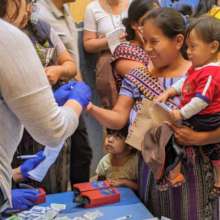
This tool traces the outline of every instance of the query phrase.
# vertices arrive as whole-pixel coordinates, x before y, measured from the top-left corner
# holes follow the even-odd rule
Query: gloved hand
[[[34,158],[29,159],[24,162],[20,165],[20,169],[23,177],[26,178],[30,177],[29,176],[28,172],[32,170],[42,162],[45,158],[44,154],[43,156],[43,151],[39,151],[36,155],[36,157]]]
[[[90,88],[86,83],[82,82],[76,82],[76,83],[73,87],[72,91],[70,91],[68,98],[68,99],[72,99],[78,102],[82,107],[82,108],[86,108],[86,107],[89,103],[91,101],[91,97],[92,93]]]
[[[12,191],[12,208],[18,210],[16,209],[23,210],[27,209],[35,205],[35,201],[37,201],[39,192],[37,189],[15,189],[13,190]]]
[[[68,99],[68,96],[70,92],[74,87],[74,85],[78,82],[74,81],[71,81],[63,85],[54,91],[54,95],[55,99],[59,106],[63,106]]]

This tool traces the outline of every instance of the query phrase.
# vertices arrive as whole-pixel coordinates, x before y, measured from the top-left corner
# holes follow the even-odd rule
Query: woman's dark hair
[[[147,12],[156,7],[157,4],[159,8],[159,4],[157,0],[134,0],[130,5],[128,11],[128,17],[124,19],[123,20],[122,22],[126,29],[127,36],[126,38],[129,42],[129,40],[133,40],[135,37],[135,33],[131,26],[133,22],[138,22],[141,17]]]
[[[144,17],[142,22],[143,24],[148,20],[153,20],[153,22],[164,34],[166,36],[169,38],[173,38],[177,36],[178,34],[182,34],[185,35],[185,22],[183,17],[180,13],[175,10],[171,8],[157,8],[148,12],[145,17]]]
[[[217,2],[216,0],[200,0],[200,2],[198,6],[197,13],[196,11],[195,17],[199,17],[199,16],[204,14],[208,12]]]
[[[186,22],[184,18],[180,13],[175,10],[171,8],[157,8],[148,12],[145,17],[144,17],[142,22],[143,24],[148,20],[153,20],[153,23],[162,31],[165,36],[171,39],[175,38],[178,34],[183,34],[181,35],[185,36],[186,26]],[[183,44],[181,51],[184,58],[187,58],[185,44]]]
[[[0,0],[0,18],[3,18],[5,16],[6,12],[7,0]]]
[[[195,31],[205,43],[210,43],[214,41],[218,41],[220,46],[220,20],[214,17],[206,15],[205,15],[198,18],[192,19],[189,26],[187,29],[186,34],[186,38],[188,38],[192,30],[196,30]]]

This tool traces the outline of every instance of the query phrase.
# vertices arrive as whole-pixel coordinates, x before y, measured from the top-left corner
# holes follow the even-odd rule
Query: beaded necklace
[[[123,8],[123,4],[122,0],[121,0],[119,4],[120,4],[120,15],[119,13],[120,20],[118,25],[116,24],[115,23],[113,16],[113,12],[111,6],[112,5],[110,5],[108,0],[105,0],[107,8],[108,8],[108,10],[110,13],[111,22],[114,28],[115,29],[116,29],[122,25],[122,21],[123,17],[122,19]]]

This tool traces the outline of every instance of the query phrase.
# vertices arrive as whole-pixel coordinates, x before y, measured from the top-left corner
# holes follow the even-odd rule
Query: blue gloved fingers
[[[37,166],[45,159],[45,154],[44,156],[43,151],[39,151],[36,155],[36,157],[29,159],[24,162],[20,165],[20,169],[23,176],[23,177],[28,178],[29,176],[28,172],[32,170]]]
[[[73,88],[77,82],[78,81],[72,81],[74,80],[70,81],[64,84],[57,89],[60,89],[65,90],[69,90]]]
[[[54,92],[54,95],[55,99],[59,106],[61,106],[65,104],[67,100],[71,99],[75,100],[84,108],[87,106],[91,99],[91,90],[88,85],[87,85],[83,82],[71,81],[63,85]]]
[[[41,150],[37,152],[36,155],[40,157],[45,155],[43,155],[44,152],[45,151]]]
[[[77,82],[76,84],[75,82],[74,88],[72,90],[69,94],[68,99],[72,99],[76,101],[84,108],[88,105],[91,100],[91,95],[92,93],[90,88],[86,83],[82,82]]]
[[[68,82],[69,85],[71,89],[79,82],[72,80]]]
[[[44,160],[46,156],[43,154],[43,151],[36,154],[37,157],[30,159],[29,160],[32,164],[34,169],[38,164]]]
[[[37,189],[33,188],[34,189],[30,188],[30,189],[16,189],[21,191],[22,190],[23,193],[25,194],[29,194],[35,196],[36,194],[36,197],[39,193],[39,191]]]
[[[34,200],[32,200],[26,197],[23,199],[23,204],[27,207],[31,207],[35,205],[35,201],[38,199]]]
[[[25,210],[29,208],[30,207],[24,204],[22,204],[19,209],[21,210]]]
[[[68,98],[69,93],[73,88],[77,82],[75,81],[71,81],[63,85],[54,91],[54,97],[56,101],[59,106],[63,106],[67,100]]]
[[[34,203],[38,198],[39,191],[35,189],[16,189],[12,190],[12,199],[13,209],[26,209],[34,205]]]

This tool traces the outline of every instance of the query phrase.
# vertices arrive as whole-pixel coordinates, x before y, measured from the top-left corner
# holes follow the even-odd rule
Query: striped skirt
[[[152,174],[143,160],[142,156],[140,156],[139,165],[139,178],[138,182],[139,186],[139,195],[141,199],[145,205],[154,216],[159,217],[164,216],[172,219],[173,220],[220,220],[219,211],[219,199],[213,200],[213,201],[209,199],[209,195],[214,183],[213,169],[207,156],[205,155],[200,147],[191,150],[194,152],[194,157],[182,163],[182,172],[185,176],[186,181],[181,187],[173,188],[163,192],[158,191]]]

